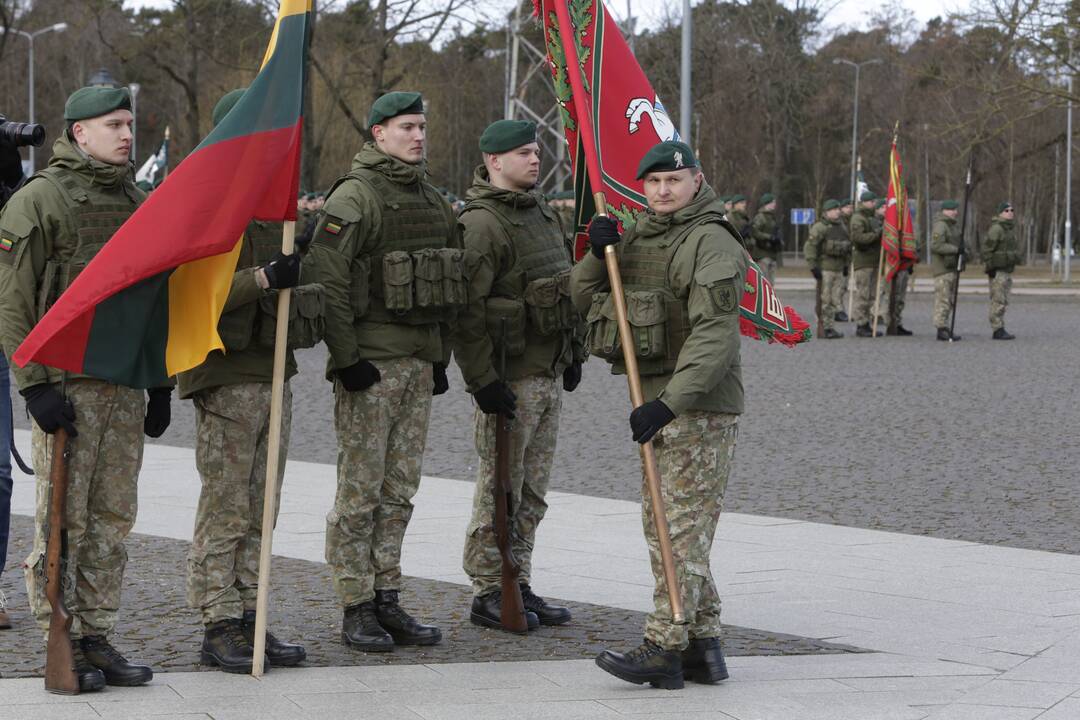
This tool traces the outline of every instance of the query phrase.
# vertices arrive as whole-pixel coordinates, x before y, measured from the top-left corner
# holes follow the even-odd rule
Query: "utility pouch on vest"
[[[258,317],[259,303],[251,302],[222,314],[218,324],[218,332],[227,353],[232,352],[242,351],[248,348],[254,335],[255,327]]]
[[[526,314],[525,303],[518,299],[499,297],[488,297],[486,301],[486,330],[495,347],[496,355],[500,352],[500,342],[505,343],[505,350],[508,357],[521,356],[525,351],[525,332]],[[505,339],[503,336],[505,326]]]
[[[350,302],[355,319],[362,319],[368,312],[371,300],[371,266],[369,257],[357,257],[352,260],[350,267]]]
[[[325,332],[325,298],[323,285],[317,283],[304,285],[293,288],[290,299],[287,346],[296,349],[313,347],[321,341]],[[258,344],[263,347],[273,347],[275,342],[278,295],[275,291],[260,298],[258,305],[261,312],[258,335]]]
[[[439,251],[442,264],[443,299],[447,306],[463,306],[468,304],[468,291],[467,274],[465,270],[465,251],[458,249],[447,248]]]
[[[569,294],[569,271],[565,271],[555,276],[533,280],[527,284],[524,291],[524,298],[528,311],[528,318],[531,326],[540,336],[548,336],[574,327],[574,310]]]
[[[430,248],[412,252],[414,262],[413,273],[415,292],[415,306],[420,309],[442,308],[445,304],[443,289],[443,265],[439,250]]]
[[[842,240],[834,240],[830,239],[825,241],[825,254],[834,257],[845,257],[850,250],[851,246],[850,242]]]
[[[633,337],[635,354],[640,361],[663,360],[667,354],[667,308],[665,294],[656,290],[626,291],[627,316]],[[589,329],[588,345],[590,352],[620,366],[623,360],[614,305],[610,293],[595,293],[587,318]],[[651,368],[641,367],[642,374],[656,374],[663,371],[661,362],[655,370],[648,372]]]
[[[404,314],[413,308],[413,286],[414,282],[412,257],[405,251],[394,251],[384,254],[383,259],[383,291],[385,308],[390,312]]]

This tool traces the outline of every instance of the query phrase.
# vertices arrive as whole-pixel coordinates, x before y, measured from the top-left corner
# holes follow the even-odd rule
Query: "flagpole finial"
[[[898,139],[899,127],[899,120],[897,120],[894,126],[894,140],[893,138],[894,145]]]
[[[170,129],[168,125],[167,125],[164,132],[164,139],[166,140],[170,139]]]

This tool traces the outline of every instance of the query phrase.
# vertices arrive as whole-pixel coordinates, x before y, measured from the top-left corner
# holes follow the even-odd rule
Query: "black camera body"
[[[39,147],[44,144],[46,137],[46,131],[44,126],[39,124],[10,121],[4,116],[0,114],[0,143],[15,147],[33,146]]]

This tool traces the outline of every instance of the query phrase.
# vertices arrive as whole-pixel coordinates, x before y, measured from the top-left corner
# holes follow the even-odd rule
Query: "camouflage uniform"
[[[775,273],[782,252],[782,248],[777,230],[777,221],[773,210],[759,210],[753,219],[750,232],[751,236],[750,252],[751,256],[759,266],[770,283],[774,283]]]
[[[935,292],[933,310],[933,326],[940,329],[950,327],[953,310],[953,299],[958,276],[956,269],[957,258],[962,240],[955,218],[940,213],[933,224],[931,243],[931,264],[934,281]]]
[[[833,329],[835,324],[835,314],[841,309],[843,292],[846,287],[842,270],[847,266],[851,248],[848,232],[839,218],[835,220],[827,220],[823,213],[821,217],[811,228],[804,249],[806,260],[810,267],[818,267],[821,271],[822,325],[824,330]]]
[[[424,166],[407,164],[380,151],[374,143],[367,143],[354,159],[351,171],[334,185],[315,230],[311,253],[326,294],[326,342],[329,352],[327,378],[334,380],[336,429],[338,440],[338,487],[333,510],[328,514],[326,556],[340,601],[346,607],[373,600],[375,590],[399,590],[401,545],[412,510],[411,499],[418,488],[433,391],[433,363],[447,365],[450,353],[449,337],[456,310],[468,303],[460,236],[453,211],[436,189],[424,180]],[[349,392],[336,377],[339,370],[364,360],[374,364],[382,379],[363,391]]]
[[[878,268],[880,259],[881,239],[880,229],[874,221],[873,210],[861,206],[852,216],[850,227],[850,237],[853,247],[853,257],[852,262],[854,270],[855,296],[852,319],[858,325],[870,324],[872,312],[876,297],[882,295],[878,280]]]
[[[470,276],[473,301],[459,318],[453,353],[471,393],[499,379],[506,381],[518,398],[511,433],[510,476],[513,512],[512,529],[514,558],[521,564],[521,582],[528,583],[536,529],[547,508],[545,500],[561,411],[561,378],[567,366],[585,361],[582,339],[585,329],[566,292],[572,257],[558,218],[537,191],[517,192],[492,186],[486,167],[477,168],[461,220],[465,244],[475,266]],[[472,579],[476,597],[500,589],[501,563],[494,538],[495,428],[497,416],[476,411],[475,440],[479,461],[472,513],[463,554],[463,567]],[[521,337],[520,348],[506,351],[506,366],[500,379],[494,361],[502,354],[499,335],[502,307],[520,308],[524,313],[505,313],[507,333]]]
[[[645,639],[667,650],[686,649],[690,640],[719,637],[720,600],[709,566],[709,556],[730,471],[737,430],[737,416],[743,412],[738,305],[748,264],[734,227],[720,223],[715,192],[704,181],[696,197],[685,207],[669,215],[642,214],[617,246],[626,292],[633,298],[627,312],[634,328],[649,327],[652,305],[644,298],[671,293],[683,302],[667,304],[666,329],[673,340],[661,357],[638,357],[645,402],[660,399],[676,417],[653,439],[687,624],[675,624],[668,602],[647,493],[643,488],[643,526],[650,553],[655,583],[655,610],[647,618]],[[573,270],[570,291],[580,311],[588,310],[591,350],[613,363],[615,372],[624,372],[619,347],[605,348],[613,324],[605,264],[589,253]],[[650,353],[643,342],[638,354]]]
[[[0,236],[11,243],[0,255],[0,345],[11,354],[84,264],[92,258],[146,197],[132,182],[129,165],[115,166],[89,158],[65,133],[54,143],[51,163],[10,199],[0,215]],[[135,521],[137,477],[142,457],[146,396],[143,391],[71,374],[65,390],[74,407],[79,436],[70,440],[69,485],[67,500],[69,583],[65,584],[66,602],[73,616],[72,636],[108,635],[115,626],[126,557],[123,542]],[[43,567],[52,439],[34,425],[32,446],[37,488],[34,547],[26,562],[26,582],[32,610],[42,628],[47,628],[50,607],[44,596]],[[33,363],[20,368],[12,364],[12,372],[21,390],[46,383],[59,383],[64,375],[58,370]]]
[[[1004,318],[1012,285],[1012,274],[1022,259],[1014,232],[1014,221],[995,217],[984,240],[982,252],[986,270],[995,274],[989,280],[990,294],[989,320],[992,330],[1004,329]]]

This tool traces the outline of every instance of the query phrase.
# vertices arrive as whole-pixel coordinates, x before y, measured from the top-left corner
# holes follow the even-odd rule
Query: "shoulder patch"
[[[736,286],[736,281],[738,274],[738,265],[733,259],[721,258],[695,271],[695,282],[708,293],[712,313],[708,315],[713,317],[734,312],[739,304],[741,288]]]

